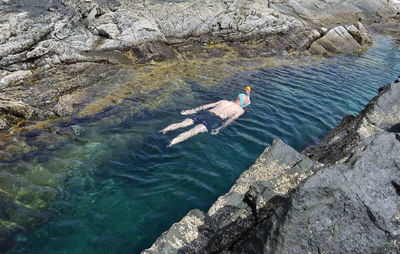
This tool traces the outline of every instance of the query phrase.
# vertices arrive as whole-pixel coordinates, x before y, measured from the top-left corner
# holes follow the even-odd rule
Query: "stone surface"
[[[379,133],[360,141],[359,146],[349,159],[341,163],[323,168],[309,179],[293,193],[286,212],[277,216],[279,224],[271,231],[268,222],[258,226],[249,235],[233,248],[232,253],[374,253],[398,253],[400,249],[398,243],[400,236],[400,198],[392,184],[400,180],[398,169],[395,165],[399,161],[400,145],[394,134],[384,133]],[[267,233],[271,237],[264,237]]]
[[[161,60],[189,52],[205,52],[212,56],[222,52],[207,46],[219,42],[235,49],[238,55],[248,57],[259,57],[291,52],[291,55],[302,54],[316,41],[324,38],[331,30],[332,24],[355,24],[345,27],[348,34],[339,29],[353,45],[367,43],[366,33],[357,22],[372,23],[377,31],[388,31],[392,34],[398,34],[398,15],[391,2],[384,0],[288,0],[251,1],[241,0],[192,0],[182,1],[62,0],[58,1],[36,0],[0,0],[0,130],[6,130],[13,125],[23,126],[23,122],[29,120],[43,120],[57,116],[63,117],[76,113],[78,108],[91,101],[91,96],[104,93],[93,88],[103,78],[105,73],[117,70],[124,64],[143,63]],[[317,170],[320,164],[312,161],[279,141],[275,141],[254,166],[246,172],[228,194],[220,198],[207,214],[197,211],[192,212],[171,231],[165,234],[148,252],[159,252],[163,250],[187,252],[222,252],[230,249],[241,250],[236,243],[240,243],[252,229],[265,225],[273,229],[281,227],[282,216],[288,213],[293,192]],[[52,217],[46,210],[50,202],[56,198],[56,186],[63,183],[65,176],[42,168],[26,168],[22,163],[18,167],[5,169],[0,172],[0,200],[3,209],[0,215],[0,253],[12,247],[14,236],[38,226]],[[347,139],[343,133],[344,145],[336,142],[339,152],[333,153],[323,152],[318,156],[316,151],[311,156],[322,161],[333,155],[333,159],[347,158],[361,139],[373,138],[375,131],[383,132],[387,129],[396,132],[396,119],[382,107],[383,111],[369,116],[376,125],[372,125],[368,119],[362,119],[354,125],[355,135]],[[47,144],[52,142],[40,139],[40,131],[27,131],[23,135],[38,137],[33,147],[19,139],[0,143],[0,161],[14,161],[39,149],[48,149]],[[123,92],[131,95],[132,87],[123,86],[108,97],[105,101],[112,101]],[[98,113],[111,104],[105,103],[99,109],[91,109],[86,111]],[[380,222],[390,221],[375,214],[371,217]],[[274,230],[264,231],[266,236],[272,239]],[[324,53],[325,47],[316,43],[314,47]],[[381,124],[382,115],[391,120],[385,124]],[[400,182],[393,178],[392,185],[396,189]],[[394,232],[392,228],[378,224],[390,232]],[[51,138],[58,139],[56,132]],[[346,51],[350,46],[343,46]]]
[[[136,49],[138,52],[156,54],[156,52],[140,51],[144,43],[164,43],[163,47],[168,49],[168,45],[184,43],[188,40],[199,43],[214,41],[238,41],[267,38],[276,34],[299,33],[296,29],[301,28],[302,32],[311,31],[315,24],[323,26],[336,22],[355,22],[362,18],[369,22],[385,16],[391,16],[396,12],[395,5],[384,0],[374,1],[370,0],[346,1],[323,1],[319,0],[295,1],[264,1],[260,0],[248,1],[241,0],[229,1],[194,0],[162,2],[149,0],[143,1],[99,1],[89,0],[85,1],[71,0],[50,2],[43,0],[33,1],[24,0],[17,3],[8,0],[2,3],[0,23],[0,67],[13,71],[22,69],[26,70],[34,66],[53,65],[65,62],[73,62],[92,61],[85,53],[91,51]],[[169,50],[165,49],[152,58],[160,59],[170,56],[162,52]],[[107,61],[107,57],[100,57],[103,61]],[[269,47],[274,46],[280,46],[270,43]]]
[[[77,112],[72,105],[84,103],[82,93],[74,93],[78,89],[86,88],[89,84],[77,82],[70,83],[59,69],[70,69],[70,74],[81,75],[86,67],[99,76],[104,68],[96,68],[101,64],[106,65],[143,63],[171,58],[187,52],[193,53],[208,51],[207,45],[221,42],[235,49],[238,55],[246,57],[259,57],[290,53],[291,58],[306,53],[308,48],[313,54],[340,53],[355,53],[370,43],[369,33],[358,21],[368,24],[377,21],[381,23],[387,19],[396,20],[396,3],[383,0],[330,1],[314,0],[267,1],[261,0],[248,1],[244,0],[209,0],[157,1],[153,0],[135,1],[109,0],[105,1],[85,0],[70,0],[56,1],[38,0],[34,1],[22,0],[20,1],[2,1],[0,8],[0,85],[1,96],[13,101],[21,101],[35,108],[39,119],[45,119],[50,117],[71,115]],[[25,120],[6,116],[6,120],[11,124]],[[355,25],[341,26],[328,30],[324,27],[342,23]],[[217,49],[211,55],[220,55]]]
[[[368,137],[373,135],[377,132],[381,132],[389,130],[394,125],[400,122],[400,86],[398,82],[381,87],[379,90],[379,94],[372,99],[360,113],[357,117],[351,116],[345,117],[339,125],[331,131],[327,136],[319,145],[308,147],[302,152],[311,158],[325,164],[331,164],[348,156],[357,145],[360,139]]]
[[[355,25],[347,26],[349,27],[338,26],[330,30],[323,36],[312,43],[309,49],[310,53],[315,54],[342,53],[354,53],[359,52],[367,46],[371,45],[372,41],[371,36],[361,23],[356,23]]]
[[[276,208],[287,202],[291,192],[305,179],[314,173],[321,165],[310,160],[279,140],[274,140],[271,146],[267,148],[253,165],[241,175],[234,185],[226,195],[220,197],[209,210],[207,214],[197,210],[193,210],[181,221],[175,224],[156,241],[150,249],[144,251],[143,253],[212,253],[226,251],[236,242],[245,237],[247,231],[273,214]]]

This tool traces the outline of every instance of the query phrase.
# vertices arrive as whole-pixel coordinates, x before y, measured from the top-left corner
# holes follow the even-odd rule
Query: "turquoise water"
[[[51,204],[50,210],[54,215],[53,219],[33,232],[17,236],[18,243],[11,253],[61,253],[137,253],[150,246],[160,234],[182,218],[190,209],[197,208],[206,211],[217,198],[228,190],[240,173],[251,165],[274,138],[279,138],[298,150],[317,142],[347,114],[357,114],[377,92],[377,88],[396,79],[400,72],[400,49],[387,37],[377,36],[373,47],[361,56],[339,56],[320,59],[304,58],[279,67],[267,67],[250,70],[234,71],[216,86],[209,87],[201,85],[192,80],[188,89],[184,91],[178,89],[166,95],[176,103],[166,103],[159,109],[132,114],[131,105],[112,108],[92,120],[78,120],[68,125],[60,126],[60,131],[69,137],[59,148],[51,151],[44,150],[23,163],[42,165],[49,168],[67,168],[71,173],[62,190],[62,194],[57,201]],[[187,109],[222,99],[232,99],[248,85],[252,87],[252,104],[244,115],[217,135],[201,134],[171,148],[166,147],[169,141],[181,131],[176,131],[164,136],[156,132],[169,124],[185,119],[178,113],[183,109]],[[155,96],[165,92],[161,89],[154,92]]]

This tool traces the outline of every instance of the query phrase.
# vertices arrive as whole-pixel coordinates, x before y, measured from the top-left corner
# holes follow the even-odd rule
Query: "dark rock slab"
[[[342,163],[322,168],[319,172],[311,176],[292,194],[286,212],[276,215],[279,225],[271,231],[271,227],[266,223],[257,227],[242,241],[234,247],[232,253],[398,253],[400,249],[397,243],[400,238],[400,218],[399,214],[400,204],[400,198],[392,183],[400,180],[399,169],[395,165],[399,163],[400,145],[394,134],[386,133],[379,133],[360,141],[359,146],[349,159]],[[264,237],[271,234],[273,237]]]
[[[321,165],[310,160],[279,140],[274,140],[270,147],[268,147],[254,164],[242,174],[228,193],[218,199],[206,214],[198,210],[193,210],[181,220],[160,236],[150,249],[144,251],[143,253],[215,253],[229,250],[235,243],[244,238],[251,229],[270,217],[281,206],[288,203],[290,194],[302,181],[314,173]]]
[[[325,164],[334,163],[339,160],[348,156],[357,145],[360,139],[368,137],[373,135],[377,132],[387,131],[400,122],[400,86],[398,82],[381,87],[379,90],[379,94],[372,99],[360,113],[357,117],[351,116],[344,117],[342,121],[337,127],[330,131],[326,138],[318,145],[307,147],[302,153],[313,159]]]

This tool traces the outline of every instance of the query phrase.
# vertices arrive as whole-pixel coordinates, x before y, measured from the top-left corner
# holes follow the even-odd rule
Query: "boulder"
[[[363,49],[362,45],[371,45],[371,38],[368,32],[363,28],[361,24],[357,24],[360,29],[359,29],[354,25],[350,26],[347,30],[344,26],[338,26],[330,30],[322,37],[313,42],[310,47],[309,50],[311,54],[317,54],[340,53],[348,53],[348,54],[357,52]],[[356,40],[357,38],[360,42],[360,43]],[[355,37],[352,36],[353,33]]]
[[[347,31],[351,34],[354,39],[362,46],[368,46],[372,44],[372,39],[371,35],[367,29],[359,22],[356,23],[350,26],[346,26]]]

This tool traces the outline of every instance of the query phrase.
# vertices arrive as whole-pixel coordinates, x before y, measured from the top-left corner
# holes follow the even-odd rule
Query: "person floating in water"
[[[200,133],[211,132],[212,135],[216,135],[220,130],[231,123],[245,112],[244,108],[250,104],[250,93],[251,89],[248,85],[246,88],[246,94],[241,93],[237,97],[235,102],[226,100],[221,100],[217,102],[208,104],[189,110],[185,110],[180,113],[183,115],[192,115],[188,118],[187,118],[181,122],[172,124],[161,130],[163,134],[177,129],[187,127],[196,124],[193,128],[180,134],[171,141],[169,147],[184,141]]]

